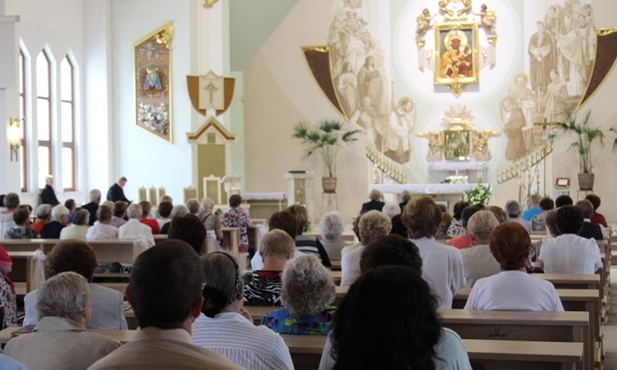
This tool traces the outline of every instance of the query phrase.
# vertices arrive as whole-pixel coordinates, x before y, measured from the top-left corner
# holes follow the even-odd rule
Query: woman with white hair
[[[52,208],[51,216],[53,220],[45,224],[41,230],[41,238],[56,239],[60,237],[61,230],[68,224],[68,218],[70,212],[68,208],[60,204]]]
[[[175,218],[184,216],[190,213],[190,212],[187,206],[180,204],[172,207],[172,209],[170,215],[171,221]],[[171,226],[171,222],[166,222],[161,228],[160,233],[163,234],[168,234],[169,228]]]
[[[38,290],[38,296],[36,307],[40,320],[32,333],[11,339],[5,347],[4,353],[22,363],[30,369],[70,369],[80,370],[85,369],[120,346],[119,342],[106,336],[97,333],[89,332],[86,328],[91,316],[91,304],[88,283],[84,277],[74,272],[64,272],[47,279]]]
[[[213,212],[214,204],[215,206],[214,200],[208,197],[204,197],[201,202],[201,211],[198,215],[198,217],[205,227],[207,231],[214,231],[217,240],[222,240],[223,238],[222,226],[221,219]]]
[[[328,255],[331,260],[341,260],[341,250],[348,245],[341,237],[345,227],[343,215],[339,212],[334,211],[326,213],[321,217],[319,225],[321,235],[323,238],[321,242]]]
[[[284,307],[278,310],[269,313],[262,318],[262,324],[281,334],[317,334],[328,335],[336,308],[330,305],[335,301],[335,285],[328,271],[320,262],[318,258],[312,255],[304,255],[288,261],[283,272],[282,279],[281,299]]]
[[[140,222],[143,216],[143,210],[139,204],[133,203],[128,208],[126,213],[129,219],[125,224],[119,227],[118,232],[118,239],[123,240],[139,240],[143,249],[147,249],[155,244],[151,228],[149,226],[145,225]]]
[[[191,331],[194,344],[213,351],[244,368],[257,370],[276,369],[294,369],[289,350],[281,336],[263,326],[255,326],[251,317],[243,306],[242,281],[239,267],[233,257],[223,252],[215,252],[201,256],[201,262],[204,270],[206,283],[203,289],[204,303],[200,314],[192,325]]]

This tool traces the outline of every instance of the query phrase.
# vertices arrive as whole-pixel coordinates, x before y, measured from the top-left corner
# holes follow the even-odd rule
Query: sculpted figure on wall
[[[384,154],[396,162],[402,164],[409,162],[411,149],[410,140],[410,136],[413,131],[413,119],[411,113],[414,109],[414,104],[411,98],[405,97],[400,99],[397,105],[392,111],[385,140],[386,146]]]

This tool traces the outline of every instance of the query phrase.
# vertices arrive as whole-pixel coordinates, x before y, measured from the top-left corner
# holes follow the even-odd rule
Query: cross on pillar
[[[213,83],[212,81],[209,81],[207,86],[204,89],[208,91],[209,97],[209,101],[210,105],[213,105],[213,96],[214,92],[219,90]]]

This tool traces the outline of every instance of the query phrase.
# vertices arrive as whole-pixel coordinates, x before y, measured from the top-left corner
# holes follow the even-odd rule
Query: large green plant
[[[349,143],[357,140],[357,135],[361,130],[345,130],[342,123],[338,121],[326,119],[315,125],[309,122],[302,121],[297,123],[293,128],[292,138],[300,139],[303,144],[308,145],[306,156],[310,156],[315,153],[319,153],[322,157],[326,169],[330,178],[335,176],[335,169],[337,155],[342,143]]]
[[[589,109],[581,120],[577,120],[576,114],[570,114],[565,122],[556,123],[558,133],[550,135],[551,139],[563,135],[573,135],[576,139],[570,144],[569,149],[573,150],[579,154],[579,161],[580,173],[592,173],[593,168],[592,155],[592,147],[594,142],[598,142],[600,145],[604,145],[604,140],[607,134],[600,128],[591,126],[591,112]],[[617,128],[614,125],[607,130],[617,134]],[[617,148],[617,137],[613,141],[613,150]]]

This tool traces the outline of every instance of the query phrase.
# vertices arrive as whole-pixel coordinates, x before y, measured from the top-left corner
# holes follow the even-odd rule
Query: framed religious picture
[[[171,44],[173,37],[173,29],[171,21],[133,44],[134,53],[136,125],[167,141],[172,142],[171,81]]]
[[[435,48],[434,85],[458,85],[477,84],[479,80],[478,41],[478,24],[475,22],[454,22],[450,23],[445,23],[435,24],[434,28],[435,40]]]
[[[467,161],[471,160],[471,146],[470,142],[471,138],[471,130],[443,130],[444,138],[444,156],[446,160]]]

